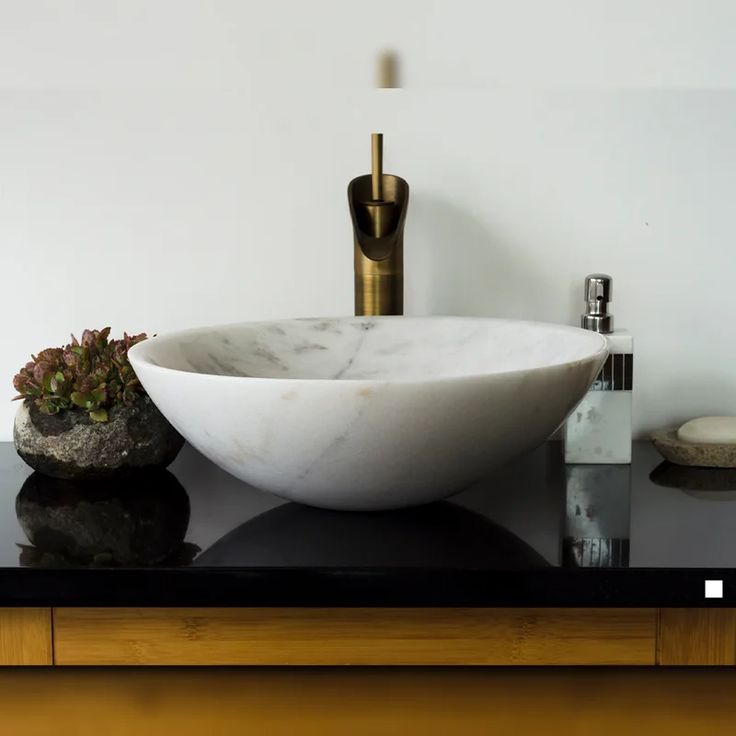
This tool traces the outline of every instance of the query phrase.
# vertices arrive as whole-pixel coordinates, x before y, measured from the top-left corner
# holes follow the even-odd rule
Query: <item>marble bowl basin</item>
[[[500,319],[453,317],[349,317],[258,322],[194,329],[156,337],[135,345],[128,355],[137,375],[159,409],[190,443],[223,469],[254,486],[291,500],[330,509],[373,510],[412,506],[448,497],[479,481],[488,471],[546,440],[576,406],[594,380],[608,352],[602,336],[572,327]]]

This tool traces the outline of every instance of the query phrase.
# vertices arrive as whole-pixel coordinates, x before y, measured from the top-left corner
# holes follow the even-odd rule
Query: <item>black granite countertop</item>
[[[34,474],[17,456],[11,443],[0,443],[0,605],[261,606],[732,606],[736,604],[736,471],[686,469],[664,463],[650,443],[636,443],[632,466],[564,466],[559,444],[552,442],[498,470],[487,481],[447,501],[404,511],[369,513],[324,511],[281,500],[238,481],[186,446],[170,469],[113,482],[75,484]],[[722,580],[723,598],[705,598],[705,580]]]

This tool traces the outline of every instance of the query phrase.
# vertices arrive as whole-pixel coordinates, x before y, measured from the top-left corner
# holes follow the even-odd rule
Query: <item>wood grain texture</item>
[[[64,665],[466,665],[655,664],[656,614],[655,609],[396,609],[240,608],[208,609],[56,608],[54,618],[55,662]]]
[[[51,633],[51,608],[0,608],[0,665],[49,665],[53,663]]]
[[[660,614],[658,632],[658,664],[667,665],[736,665],[736,609],[702,609],[661,609]]]
[[[69,734],[76,736],[130,736],[134,734],[185,736],[346,736],[469,736],[494,734],[560,736],[685,735],[733,736],[736,719],[736,669],[610,668],[300,668],[20,668],[12,671],[0,670],[0,709],[3,734],[22,736]]]

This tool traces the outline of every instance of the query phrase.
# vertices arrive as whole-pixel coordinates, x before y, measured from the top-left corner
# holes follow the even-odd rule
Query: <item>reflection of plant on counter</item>
[[[19,393],[14,399],[30,399],[43,414],[54,415],[62,411],[76,408],[87,412],[93,421],[101,422],[109,420],[108,409],[114,406],[130,406],[145,392],[129,362],[127,354],[129,348],[147,338],[145,332],[135,336],[124,335],[120,340],[109,340],[110,326],[102,330],[85,330],[79,342],[72,334],[72,342],[62,348],[48,348],[42,351],[21,369],[14,379],[14,386]]]
[[[40,472],[63,478],[98,478],[141,468],[166,466],[173,460],[183,443],[183,439],[156,408],[139,381],[128,359],[128,349],[147,338],[146,334],[125,335],[120,339],[109,339],[110,327],[99,330],[84,330],[80,341],[73,336],[71,343],[63,347],[45,349],[35,355],[16,375],[13,382],[22,403],[16,415],[14,437],[17,451],[26,462]]]
[[[30,543],[20,545],[20,561],[23,566],[54,567],[180,566],[189,564],[200,549],[195,545],[185,542],[190,516],[189,495],[174,475],[167,470],[157,469],[98,481],[74,481],[49,477],[37,472],[31,474],[25,481],[16,499],[16,511],[18,520]]]

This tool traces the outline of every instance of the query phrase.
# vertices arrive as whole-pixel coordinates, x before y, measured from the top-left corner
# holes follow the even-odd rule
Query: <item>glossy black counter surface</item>
[[[17,456],[11,443],[0,443],[0,605],[261,606],[734,606],[736,597],[736,471],[685,469],[665,464],[650,443],[636,443],[632,466],[565,466],[558,443],[551,442],[495,472],[488,480],[445,502],[402,511],[363,514],[325,511],[283,501],[232,478],[187,446],[169,470],[111,482],[75,484],[34,474]],[[705,598],[705,580],[722,580],[723,598]]]

